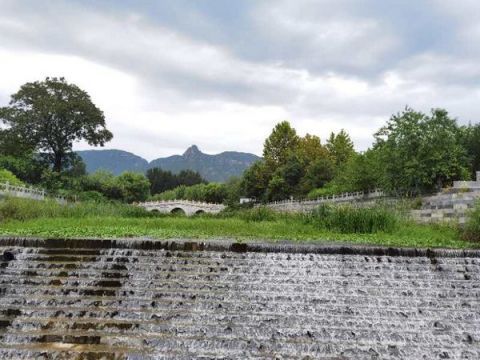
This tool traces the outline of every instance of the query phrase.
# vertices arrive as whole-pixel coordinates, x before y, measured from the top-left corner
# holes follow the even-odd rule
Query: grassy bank
[[[123,237],[145,237],[162,239],[173,238],[225,238],[243,240],[258,240],[273,241],[284,240],[310,242],[331,242],[365,244],[404,247],[431,247],[460,248],[479,247],[476,243],[463,241],[458,231],[454,227],[433,225],[419,225],[400,218],[392,218],[391,214],[382,210],[362,211],[321,209],[315,214],[307,216],[278,214],[263,209],[192,218],[155,215],[130,206],[114,204],[85,204],[63,207],[56,204],[15,200],[0,203],[0,235],[34,236],[47,237],[102,237],[106,238]]]

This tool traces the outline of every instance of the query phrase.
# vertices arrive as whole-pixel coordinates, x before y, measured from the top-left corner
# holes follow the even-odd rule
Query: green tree
[[[125,172],[118,176],[116,180],[118,184],[122,190],[122,195],[123,201],[128,203],[145,201],[149,197],[150,193],[150,183],[146,177],[142,174],[137,173],[133,172]]]
[[[347,162],[341,169],[333,181],[337,188],[344,189],[344,191],[367,191],[372,190],[378,187],[384,187],[384,167],[378,150],[370,149],[361,154],[356,154],[350,158]]]
[[[151,184],[150,191],[152,195],[158,194],[176,187],[179,185],[176,177],[172,173],[171,171],[166,171],[159,168],[152,168],[147,170],[146,175]]]
[[[263,156],[267,164],[271,169],[275,169],[280,166],[284,165],[290,153],[295,151],[299,142],[299,138],[296,133],[295,129],[293,129],[288,121],[284,121],[276,125],[269,137],[265,141],[264,145]]]
[[[461,143],[466,150],[467,154],[467,165],[469,168],[471,175],[474,179],[476,175],[476,171],[480,171],[480,124],[471,125],[465,126],[461,128]]]
[[[276,201],[283,200],[289,197],[291,191],[290,187],[283,177],[275,174],[269,182],[267,189],[267,199],[270,201]]]
[[[307,193],[313,189],[322,187],[324,186],[333,179],[335,171],[335,165],[331,158],[327,156],[321,157],[311,163],[307,170],[302,182],[302,192]]]
[[[17,93],[12,95],[9,106],[0,108],[0,119],[7,128],[7,137],[15,139],[23,139],[22,143],[26,143],[32,148],[46,156],[52,165],[55,172],[59,172],[69,165],[72,158],[72,148],[74,141],[85,140],[89,145],[101,146],[112,139],[112,133],[106,129],[103,112],[94,105],[89,95],[75,85],[67,83],[64,78],[47,78],[43,81],[38,81],[24,84]]]
[[[183,185],[190,186],[203,183],[207,183],[208,182],[204,179],[202,177],[198,172],[188,169],[187,170],[183,170],[178,173],[177,178],[177,182],[179,185]]]
[[[250,167],[244,172],[242,179],[242,185],[243,191],[246,196],[251,198],[255,198],[258,200],[264,200],[269,182],[271,178],[271,174],[270,170],[267,166],[265,161],[257,161]]]
[[[111,200],[118,200],[122,201],[124,196],[122,188],[113,174],[106,171],[100,170],[81,178],[80,183],[81,191],[94,191],[100,193],[107,198]]]
[[[374,148],[379,151],[380,160],[385,168],[386,183],[391,189],[416,193],[438,189],[455,179],[461,179],[468,176],[468,170],[465,166],[466,160],[466,152],[460,142],[460,130],[455,120],[449,117],[447,111],[440,109],[433,109],[430,116],[407,108],[402,112],[393,116],[386,125],[376,135],[376,143]]]
[[[346,131],[342,129],[338,134],[332,132],[326,143],[326,147],[338,167],[346,163],[350,157],[352,157],[355,153],[354,146],[352,141],[350,137]]]

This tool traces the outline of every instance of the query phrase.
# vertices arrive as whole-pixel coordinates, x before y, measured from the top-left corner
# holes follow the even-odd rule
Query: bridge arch
[[[176,208],[172,208],[170,211],[171,214],[182,215],[186,215],[186,211],[183,208],[179,207],[174,207]]]
[[[201,215],[207,213],[203,210],[202,209],[195,211],[195,213],[193,214],[197,215]]]

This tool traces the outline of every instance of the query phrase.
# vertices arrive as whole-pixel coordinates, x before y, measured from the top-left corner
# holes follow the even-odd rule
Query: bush
[[[251,209],[238,212],[240,218],[248,222],[274,221],[280,217],[280,214],[269,208],[265,206],[256,207]]]
[[[347,192],[349,191],[349,189],[345,187],[332,183],[328,183],[328,184],[321,188],[314,189],[309,192],[307,196],[308,199],[313,200],[324,196],[328,196],[335,195]]]
[[[378,206],[367,208],[348,206],[342,206],[322,205],[308,214],[304,215],[305,222],[312,224],[322,229],[341,232],[342,233],[363,233],[390,232],[394,230],[397,222],[397,218],[393,212],[383,207]]]
[[[4,169],[0,169],[0,183],[5,183],[7,182],[11,185],[17,186],[21,186],[25,184],[17,178],[11,171]]]
[[[101,202],[106,201],[106,200],[105,196],[101,193],[97,191],[86,191],[78,193],[78,200],[82,201],[86,201]]]
[[[470,212],[468,221],[465,225],[462,236],[465,240],[469,241],[480,242],[480,201],[477,202],[473,210]]]

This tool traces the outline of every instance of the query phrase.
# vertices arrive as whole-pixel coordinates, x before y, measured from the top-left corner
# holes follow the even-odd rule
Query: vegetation
[[[291,198],[315,198],[321,196],[353,191],[367,191],[378,187],[397,194],[414,196],[439,190],[457,180],[468,180],[480,164],[479,152],[480,146],[480,125],[459,126],[444,109],[435,109],[428,115],[408,108],[392,117],[375,135],[375,142],[371,148],[361,153],[357,153],[347,132],[342,130],[337,134],[331,133],[324,146],[318,137],[309,134],[300,138],[288,122],[279,123],[265,142],[263,160],[258,162],[245,172],[243,179],[243,188],[244,194],[262,201],[271,201]]]
[[[114,202],[103,202],[99,203],[93,202],[81,202],[69,204],[66,206],[60,204],[53,200],[40,201],[18,198],[7,198],[0,202],[0,221],[2,227],[5,222],[16,220],[25,221],[40,218],[44,219],[49,218],[53,218],[60,223],[67,218],[77,218],[79,219],[101,217],[138,218],[138,217],[145,218],[154,216],[154,214],[148,212],[142,208]]]
[[[350,206],[342,206],[322,205],[310,213],[305,216],[308,224],[310,223],[319,228],[342,233],[371,233],[384,232],[389,233],[393,232],[398,221],[397,216],[393,211],[383,207],[362,208]]]
[[[83,140],[93,145],[102,145],[113,137],[106,128],[103,113],[92,102],[87,93],[62,79],[48,78],[44,81],[25,84],[13,95],[9,106],[0,109],[0,182],[37,185],[55,194],[70,196],[82,201],[62,206],[53,201],[39,202],[17,199],[5,199],[0,202],[0,234],[56,236],[149,236],[156,238],[177,237],[226,237],[240,239],[283,239],[321,241],[341,241],[399,246],[458,247],[473,246],[465,240],[480,240],[480,204],[475,210],[464,232],[450,226],[418,225],[401,216],[402,211],[385,207],[360,208],[348,206],[323,206],[309,214],[279,214],[265,207],[245,208],[250,205],[239,205],[239,197],[251,197],[263,202],[295,198],[313,198],[349,191],[361,191],[379,187],[388,191],[415,196],[437,190],[455,180],[468,179],[479,167],[480,125],[459,126],[443,109],[435,109],[428,115],[409,108],[393,116],[375,135],[375,142],[371,148],[361,153],[356,152],[349,134],[345,130],[330,134],[324,145],[318,136],[307,134],[302,138],[286,120],[277,124],[264,144],[263,158],[247,169],[241,178],[232,179],[225,183],[207,183],[198,173],[188,170],[175,175],[159,168],[151,169],[145,174],[126,172],[117,176],[104,171],[86,175],[85,164],[71,151],[74,141]],[[182,199],[228,204],[228,210],[216,216],[208,215],[189,219],[167,215],[156,215],[128,204],[149,199],[164,200]],[[192,147],[182,156],[192,163],[202,155],[196,147]]]
[[[389,246],[465,248],[476,245],[461,239],[458,230],[449,226],[430,226],[414,224],[400,218],[394,227],[383,231],[379,228],[369,228],[374,232],[368,233],[358,232],[356,228],[343,232],[319,224],[315,218],[292,214],[280,214],[264,208],[258,208],[241,211],[231,211],[216,215],[197,216],[190,218],[181,216],[152,214],[133,206],[115,203],[97,203],[89,202],[65,206],[61,206],[53,202],[37,202],[19,199],[8,199],[0,204],[0,235],[56,237],[147,237],[158,239],[175,238],[225,238],[241,240],[257,239],[269,241],[284,240],[347,244],[373,244]]]
[[[10,185],[21,186],[25,184],[17,178],[13,173],[8,170],[0,168],[0,183],[7,183],[7,181]]]
[[[154,196],[153,195],[152,200],[187,200],[214,203],[222,203],[226,201],[228,191],[226,184],[212,183],[206,184],[202,183],[197,185],[189,186],[182,185],[173,189]]]
[[[203,179],[199,173],[191,170],[181,170],[178,174],[174,174],[170,171],[165,171],[160,168],[153,168],[146,171],[146,176],[150,183],[150,191],[152,195],[158,194],[166,191],[171,190],[180,186],[191,186],[199,184],[205,184],[208,182]]]
[[[471,212],[463,233],[463,239],[469,241],[476,242],[480,243],[480,201],[477,201],[475,208]]]

